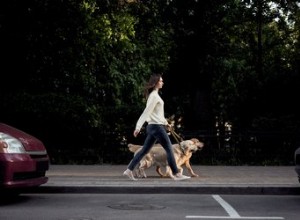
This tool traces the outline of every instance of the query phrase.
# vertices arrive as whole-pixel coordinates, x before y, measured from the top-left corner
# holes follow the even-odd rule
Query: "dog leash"
[[[184,150],[181,144],[180,143],[182,140],[183,142],[183,139],[180,135],[176,133],[173,127],[170,127],[170,132],[180,147],[180,148],[183,154],[184,152]]]

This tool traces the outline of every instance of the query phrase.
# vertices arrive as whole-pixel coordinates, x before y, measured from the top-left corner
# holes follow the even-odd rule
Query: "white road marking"
[[[230,217],[235,218],[239,218],[241,217],[233,207],[224,200],[218,195],[212,195],[212,196],[224,209],[228,214]]]
[[[186,216],[186,218],[193,219],[243,219],[260,220],[282,220],[285,218],[281,217],[238,217],[222,216]]]
[[[244,217],[240,216],[236,210],[229,204],[223,199],[218,195],[212,195],[212,196],[224,209],[228,214],[230,216],[186,216],[186,218],[201,219],[250,219],[255,220],[259,219],[266,220],[281,220],[285,218],[281,217],[250,217],[252,216]]]

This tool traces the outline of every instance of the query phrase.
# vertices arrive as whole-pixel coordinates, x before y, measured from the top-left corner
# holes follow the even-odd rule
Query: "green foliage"
[[[64,1],[32,0],[19,5],[6,3],[13,9],[18,8],[18,25],[27,27],[21,30],[15,29],[6,30],[5,34],[17,37],[10,39],[12,43],[21,40],[26,47],[24,55],[14,62],[25,64],[15,69],[13,75],[19,77],[21,69],[23,84],[16,90],[10,87],[9,90],[2,89],[1,100],[5,102],[2,109],[3,116],[27,114],[28,120],[39,121],[30,125],[32,130],[45,137],[47,142],[51,143],[50,137],[45,135],[46,129],[40,130],[34,128],[43,123],[66,134],[65,138],[69,139],[60,143],[67,149],[70,142],[76,148],[80,148],[83,142],[91,147],[100,148],[102,144],[111,145],[104,136],[107,132],[114,133],[116,141],[121,139],[128,130],[133,128],[138,114],[140,114],[144,105],[142,91],[145,79],[154,71],[163,71],[167,70],[170,58],[169,51],[172,46],[168,24],[158,21],[160,12],[156,4],[148,3],[146,7],[142,4],[129,4],[123,1],[98,1],[86,0],[82,1],[68,0]],[[9,26],[10,18],[8,13],[3,12],[3,17],[7,18],[5,25]],[[77,136],[80,140],[70,139],[72,135]],[[14,111],[9,111],[9,106],[14,106]],[[7,76],[7,80],[13,80],[14,77]],[[23,123],[29,122],[20,116]],[[141,16],[142,13],[148,17]],[[60,137],[55,135],[51,137]]]
[[[216,29],[218,33],[223,33],[222,42],[217,44],[222,47],[222,53],[216,54],[213,60],[215,63],[215,70],[212,82],[212,97],[214,113],[225,121],[229,121],[234,122],[235,127],[246,129],[251,128],[256,117],[268,115],[270,111],[274,112],[274,116],[283,116],[287,113],[282,109],[291,104],[286,102],[287,97],[293,96],[291,90],[285,86],[290,84],[289,79],[295,80],[293,68],[293,59],[295,48],[295,43],[293,35],[294,29],[285,19],[286,14],[281,13],[279,9],[272,9],[269,5],[270,1],[260,1],[261,5],[255,3],[259,2],[231,1],[223,9],[228,15],[222,19],[218,26],[220,30]],[[261,32],[257,31],[261,24]],[[279,107],[277,103],[281,103]]]
[[[299,1],[281,1],[277,0],[241,1],[237,0],[223,1],[185,1],[175,0],[171,1],[81,0],[39,0],[20,1],[13,0],[4,2],[0,12],[1,19],[0,28],[1,46],[4,56],[0,91],[1,111],[1,120],[29,127],[29,131],[43,138],[50,149],[51,154],[56,156],[74,150],[85,157],[81,162],[92,163],[92,161],[105,162],[114,159],[114,155],[120,155],[126,159],[126,143],[131,140],[133,127],[145,104],[142,94],[143,83],[152,72],[163,72],[166,84],[163,93],[166,104],[166,115],[174,114],[183,121],[182,128],[189,130],[205,129],[222,135],[226,133],[225,128],[226,122],[233,125],[233,134],[250,129],[263,130],[299,130],[299,108],[297,104],[300,85],[299,68],[300,28]],[[213,161],[221,155],[231,155],[230,161],[235,164],[240,163],[240,155],[245,152],[238,140],[226,147],[228,143],[224,140],[213,141],[213,146],[220,146],[219,152],[212,152]],[[246,140],[241,144],[258,149],[244,153],[254,155],[264,147],[259,143],[252,144]],[[61,140],[58,144],[52,142],[53,138]],[[61,162],[69,159],[62,157]]]

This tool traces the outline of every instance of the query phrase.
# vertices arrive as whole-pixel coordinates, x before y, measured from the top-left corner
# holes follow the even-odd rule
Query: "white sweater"
[[[138,120],[135,128],[140,130],[144,123],[147,122],[149,123],[147,124],[158,124],[167,125],[168,123],[164,115],[164,102],[161,98],[158,93],[158,90],[153,90],[149,95],[148,99],[147,100],[146,107]]]

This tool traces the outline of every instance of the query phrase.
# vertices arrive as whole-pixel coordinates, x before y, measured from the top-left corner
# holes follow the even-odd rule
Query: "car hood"
[[[18,129],[2,123],[0,123],[0,132],[2,132],[8,134],[13,137],[19,140],[23,145],[26,151],[44,151],[46,150],[45,147],[42,142],[38,139]]]

